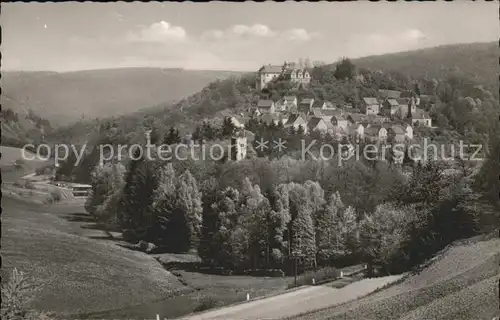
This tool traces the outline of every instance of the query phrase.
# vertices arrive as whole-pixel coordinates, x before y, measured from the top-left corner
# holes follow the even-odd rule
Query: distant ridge
[[[498,92],[498,74],[499,70],[498,59],[500,55],[500,50],[497,42],[493,42],[481,43],[454,44],[403,52],[386,54],[355,59],[352,61],[359,67],[389,71],[393,70],[414,77],[442,78],[453,72],[460,72],[467,76],[475,79],[479,82],[490,88],[492,92]]]
[[[1,78],[2,94],[1,102],[3,108],[9,108],[21,114],[30,109],[46,118],[55,126],[68,124],[83,118],[118,116],[160,104],[166,104],[183,98],[202,89],[209,83],[217,79],[222,79],[241,73],[229,71],[194,70],[187,70],[180,68],[139,68],[102,69],[64,72],[44,71],[4,71]]]

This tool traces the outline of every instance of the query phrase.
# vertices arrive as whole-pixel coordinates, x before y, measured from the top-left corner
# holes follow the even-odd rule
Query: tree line
[[[123,232],[125,240],[135,243],[141,240],[153,243],[168,252],[196,252],[205,264],[234,270],[278,268],[290,273],[291,261],[296,261],[300,270],[312,269],[322,266],[338,266],[361,263],[377,266],[385,273],[401,272],[416,266],[454,240],[477,234],[481,228],[477,209],[472,205],[477,197],[468,178],[461,175],[445,175],[445,164],[431,162],[413,167],[410,178],[401,177],[401,173],[384,168],[363,168],[368,172],[352,167],[342,173],[329,166],[319,171],[303,174],[291,164],[287,166],[282,158],[272,161],[255,159],[239,163],[215,164],[208,169],[206,163],[164,163],[144,159],[130,160],[126,168],[116,162],[96,167],[92,176],[92,191],[85,208],[99,220]],[[335,176],[347,178],[328,183]],[[307,161],[309,167],[319,164]],[[358,172],[359,176],[352,176],[352,172]]]

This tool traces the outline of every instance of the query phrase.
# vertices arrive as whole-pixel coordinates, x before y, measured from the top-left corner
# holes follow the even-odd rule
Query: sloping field
[[[2,182],[13,182],[26,175],[34,172],[36,168],[43,167],[51,162],[51,160],[45,161],[37,159],[32,160],[23,160],[23,156],[21,148],[9,147],[1,145],[0,148],[1,155],[0,162],[0,166],[2,173]],[[17,168],[13,165],[16,160],[22,160],[22,166]],[[30,159],[36,155],[26,150],[25,156]],[[3,130],[2,133],[3,136]]]
[[[0,146],[1,157],[0,160],[0,166],[11,165],[12,165],[14,161],[18,160],[23,159],[24,163],[29,161],[23,158],[22,150],[23,149],[19,148],[4,146]],[[35,154],[26,150],[25,152],[25,156],[30,159],[35,156]],[[37,159],[33,160],[29,160],[31,161],[40,162],[45,162]]]
[[[37,309],[51,311],[66,317],[73,314],[102,311],[158,300],[182,291],[186,288],[176,277],[166,270],[153,258],[142,253],[128,250],[105,241],[93,239],[76,233],[70,222],[59,214],[49,213],[49,208],[3,197],[2,202],[3,207],[2,222],[2,258],[3,264],[2,275],[9,275],[12,268],[16,267],[27,274],[37,284],[42,285],[35,296],[32,306]],[[80,212],[71,211],[65,213],[75,219],[82,217]]]
[[[300,316],[292,319],[371,319],[397,319],[402,320],[423,319],[491,319],[498,314],[498,286],[496,282],[499,274],[500,238],[468,244],[456,245],[447,250],[428,267],[418,274],[410,276],[400,283],[366,297],[338,306]]]

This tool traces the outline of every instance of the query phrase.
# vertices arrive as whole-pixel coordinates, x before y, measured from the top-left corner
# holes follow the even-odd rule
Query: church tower
[[[247,138],[244,130],[235,130],[231,138],[231,160],[235,161],[239,161],[246,158],[247,152]]]

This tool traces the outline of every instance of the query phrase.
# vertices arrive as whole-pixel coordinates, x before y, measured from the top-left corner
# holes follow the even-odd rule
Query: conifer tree
[[[155,237],[150,233],[151,229],[154,225],[153,205],[154,199],[154,193],[157,188],[157,178],[155,174],[156,169],[153,161],[146,160],[141,156],[138,147],[134,152],[134,158],[139,160],[131,159],[128,167],[126,180],[120,205],[120,216],[119,220],[124,232],[124,237],[134,241],[140,240],[153,241]]]

